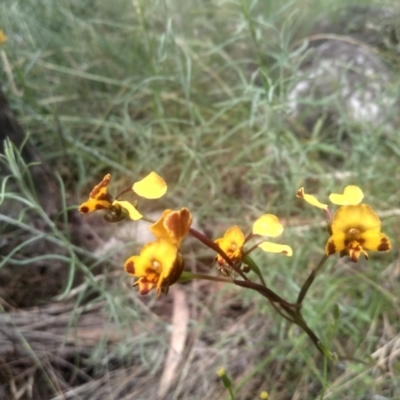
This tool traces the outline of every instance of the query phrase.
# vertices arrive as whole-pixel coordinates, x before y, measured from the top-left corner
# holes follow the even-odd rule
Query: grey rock
[[[390,129],[400,125],[400,121],[396,121],[397,113],[393,113],[394,107],[400,107],[395,82],[395,77],[391,69],[382,58],[379,50],[373,45],[384,43],[384,34],[377,28],[383,26],[382,17],[394,14],[386,8],[375,14],[369,8],[362,8],[363,14],[356,14],[353,7],[348,9],[347,19],[341,17],[340,23],[336,25],[326,23],[324,27],[326,35],[319,35],[323,40],[311,42],[308,50],[309,54],[297,75],[297,81],[289,93],[289,104],[293,117],[311,131],[319,119],[323,118],[327,124],[332,124],[336,127],[348,122]],[[339,25],[347,34],[336,34]]]

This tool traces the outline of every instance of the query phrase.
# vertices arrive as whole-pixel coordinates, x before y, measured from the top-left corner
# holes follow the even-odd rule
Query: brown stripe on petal
[[[89,208],[87,206],[83,206],[79,208],[79,211],[84,214],[89,212]]]
[[[106,206],[100,204],[96,204],[95,206],[95,210],[99,210],[108,209],[108,207],[104,207]]]
[[[164,226],[177,237],[179,237],[180,220],[180,216],[178,211],[174,211],[168,215],[164,221]]]
[[[135,274],[135,270],[133,261],[130,261],[125,264],[125,271],[130,274]]]
[[[101,189],[108,186],[110,182],[111,178],[111,176],[110,174],[106,174],[103,179],[99,184],[94,187],[90,194],[90,197],[95,198]]]
[[[383,237],[381,240],[381,242],[377,248],[378,251],[389,251],[391,247],[390,244],[390,243],[387,237]]]
[[[331,255],[335,253],[336,251],[336,247],[333,241],[329,241],[331,242],[328,242],[326,248],[328,255]]]
[[[168,230],[174,234],[177,240],[181,240],[187,234],[189,229],[192,222],[192,216],[188,208],[183,208],[179,211],[175,211],[169,214],[164,221],[164,225]]]

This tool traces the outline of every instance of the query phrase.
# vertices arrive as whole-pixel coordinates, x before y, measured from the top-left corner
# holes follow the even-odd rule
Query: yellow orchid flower
[[[255,235],[267,236],[272,237],[277,237],[282,234],[284,229],[282,225],[279,221],[278,217],[272,214],[265,214],[256,220],[253,225],[252,233]],[[278,244],[266,241],[265,241],[257,245],[265,252],[280,253],[284,254],[288,256],[292,256],[293,252],[290,246]]]
[[[219,238],[214,241],[225,253],[234,263],[242,259],[243,248],[245,241],[245,237],[243,233],[239,227],[235,225],[226,231],[223,237]],[[222,266],[226,264],[226,262],[219,253],[216,257],[217,263]]]
[[[362,252],[368,260],[368,255],[366,250],[379,251],[389,251],[391,248],[390,239],[383,233],[381,233],[381,222],[378,216],[371,207],[365,204],[360,204],[356,205],[344,205],[337,210],[333,217],[331,228],[333,233],[328,240],[325,247],[326,254],[329,255],[339,252],[346,251],[353,262],[357,262]]]
[[[135,221],[144,217],[136,208],[136,205],[124,200],[114,200],[112,196],[108,193],[108,189],[111,179],[111,175],[107,174],[99,184],[94,187],[89,196],[88,200],[80,205],[79,211],[84,214],[98,210],[106,210],[105,219],[109,222],[117,222],[127,218],[129,218]],[[140,181],[136,182],[132,187],[132,190],[136,192],[139,196],[149,199],[155,199],[161,197],[165,194],[167,187],[163,179],[154,172],[152,172]]]
[[[126,272],[132,276],[139,278],[132,286],[139,286],[139,290],[140,294],[145,295],[153,289],[157,288],[157,296],[168,292],[169,286],[177,282],[183,270],[184,264],[183,259],[178,250],[178,248],[169,241],[164,239],[159,239],[145,245],[142,249],[139,255],[132,256],[126,260],[124,267]]]
[[[183,258],[179,251],[180,245],[184,237],[188,234],[192,221],[192,216],[190,212],[187,208],[183,208],[179,211],[165,210],[159,220],[150,226],[150,229],[157,239],[156,241],[146,244],[142,249],[139,256],[131,256],[125,263],[125,269],[130,275],[140,278],[135,282],[134,286],[138,285],[140,294],[146,294],[154,288],[157,288],[157,296],[161,293],[167,293],[169,286],[178,280],[183,270],[184,265]]]
[[[162,238],[169,241],[177,247],[179,248],[182,241],[184,237],[188,234],[192,221],[192,216],[189,209],[183,208],[179,211],[174,211],[169,209],[165,210],[159,220],[150,226],[151,231],[158,239]]]
[[[304,188],[302,187],[297,191],[296,196],[303,199],[310,204],[318,208],[326,210],[328,209],[328,205],[323,203],[319,202],[315,196],[307,194],[304,192]]]
[[[7,41],[7,37],[1,29],[0,31],[0,45],[1,45]]]

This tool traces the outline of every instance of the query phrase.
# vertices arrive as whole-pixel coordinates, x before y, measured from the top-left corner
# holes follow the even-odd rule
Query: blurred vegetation
[[[322,122],[300,132],[291,124],[290,92],[301,78],[300,68],[311,52],[307,41],[317,23],[327,18],[335,25],[346,7],[393,7],[392,1],[294,0],[285,2],[254,0],[115,0],[107,3],[88,0],[14,0],[0,3],[0,26],[9,38],[2,48],[12,69],[0,68],[0,81],[14,111],[37,150],[59,176],[65,203],[76,204],[85,199],[91,187],[110,171],[116,186],[123,187],[154,169],[168,181],[169,190],[162,206],[173,208],[189,206],[203,228],[216,237],[231,223],[247,229],[255,218],[265,212],[277,214],[287,225],[283,241],[295,249],[292,259],[272,255],[258,254],[268,284],[286,298],[294,301],[300,287],[323,252],[326,234],[318,224],[324,217],[294,196],[301,185],[324,201],[332,191],[339,192],[348,184],[357,184],[364,190],[366,202],[383,214],[383,230],[393,241],[392,253],[373,255],[370,260],[352,264],[333,256],[311,289],[303,310],[310,325],[331,348],[349,358],[330,368],[325,365],[306,336],[288,325],[258,294],[226,287],[221,291],[194,294],[198,319],[190,320],[194,346],[203,346],[229,371],[239,399],[254,399],[260,387],[269,392],[271,399],[357,399],[400,398],[399,363],[400,328],[398,242],[399,173],[400,137],[397,126],[378,126],[351,121],[334,98],[330,101],[341,117],[336,129],[324,129]],[[147,379],[133,381],[140,390],[135,398],[152,398],[142,387],[156,386],[167,349],[169,322],[162,318],[162,299],[140,299],[122,283],[129,280],[123,274],[115,283],[107,275],[122,267],[110,253],[99,260],[70,243],[66,212],[60,213],[58,225],[49,220],[24,182],[26,167],[12,148],[2,162],[12,166],[13,180],[3,180],[0,196],[2,235],[25,235],[23,245],[2,256],[1,267],[16,270],[22,265],[38,264],[38,259],[18,258],[18,252],[38,239],[53,243],[48,255],[39,257],[39,263],[54,258],[60,262],[47,273],[59,276],[57,295],[67,295],[79,283],[86,282],[73,298],[76,305],[104,303],[109,320],[116,324],[122,338],[110,351],[101,341],[90,354],[93,379],[116,367],[139,365]],[[180,382],[168,398],[218,398],[221,392],[213,363],[202,368],[198,355],[187,359],[185,366],[194,376]],[[379,53],[393,74],[392,93],[397,91],[399,79],[397,54],[389,49]],[[23,205],[16,215],[11,214],[3,199],[13,199]],[[33,213],[45,224],[45,234],[28,225]],[[238,301],[247,319],[244,326],[233,324],[242,314],[231,310]],[[62,392],[51,384],[49,390],[53,397]],[[132,320],[142,328],[132,336]],[[108,265],[100,270],[105,279],[95,279],[103,262]],[[73,312],[68,327],[73,327],[78,315]],[[6,232],[4,223],[19,228]],[[340,317],[335,320],[334,311],[338,305]],[[190,294],[193,288],[187,284],[184,289]]]

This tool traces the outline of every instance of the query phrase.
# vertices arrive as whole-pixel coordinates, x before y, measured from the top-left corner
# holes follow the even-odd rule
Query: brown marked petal
[[[108,186],[110,182],[111,178],[111,176],[110,174],[106,174],[103,179],[99,184],[94,187],[90,194],[90,197],[95,198],[101,190],[103,188]]]
[[[335,253],[336,251],[336,247],[334,242],[332,241],[331,241],[327,243],[326,250],[328,255],[331,255]]]
[[[125,269],[127,273],[128,271],[128,273],[133,275],[135,274],[135,270],[133,261],[131,261],[125,264]]]
[[[178,241],[187,235],[192,221],[192,216],[190,212],[187,208],[183,208],[178,212],[174,212],[169,215],[166,219],[164,223],[165,227],[169,230],[173,232]]]
[[[381,240],[381,242],[378,247],[377,250],[380,251],[389,251],[391,247],[390,243],[387,237],[383,237]]]

